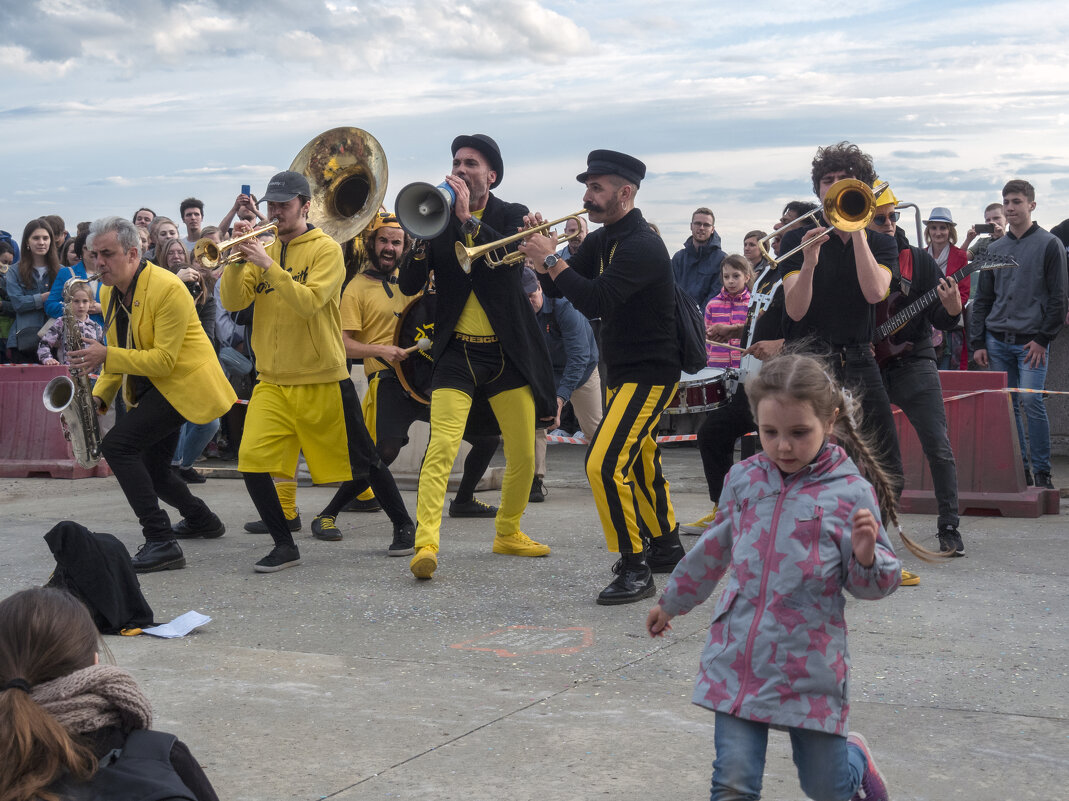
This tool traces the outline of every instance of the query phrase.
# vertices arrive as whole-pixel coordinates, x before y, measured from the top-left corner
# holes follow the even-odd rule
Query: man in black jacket
[[[450,469],[456,456],[475,395],[487,397],[503,436],[506,463],[501,502],[495,521],[494,553],[522,556],[546,556],[551,548],[530,539],[518,527],[528,501],[534,475],[534,432],[537,419],[553,419],[557,405],[548,351],[521,283],[522,262],[491,268],[483,257],[475,261],[468,272],[463,271],[454,249],[458,242],[470,246],[494,241],[521,228],[527,207],[502,201],[490,193],[503,178],[503,162],[496,142],[484,134],[458,136],[452,143],[453,167],[446,180],[455,194],[454,213],[446,229],[400,265],[399,288],[407,295],[417,294],[427,283],[429,271],[433,271],[437,295],[430,411],[430,438],[420,474],[417,504],[416,552],[409,565],[416,578],[430,579],[436,569],[442,511]]]
[[[948,437],[947,424],[931,328],[948,331],[960,324],[962,309],[961,298],[953,278],[944,278],[934,260],[925,250],[910,246],[904,232],[897,225],[896,198],[889,187],[876,198],[877,209],[868,229],[895,237],[899,250],[899,263],[893,266],[889,300],[884,302],[886,314],[878,310],[878,320],[893,315],[934,289],[940,301],[921,311],[893,335],[885,338],[877,328],[876,356],[890,401],[900,407],[916,432],[928,462],[938,506],[937,533],[941,551],[956,556],[964,556],[964,545],[958,529],[959,524],[956,463]]]
[[[681,371],[671,262],[663,243],[633,204],[646,165],[634,157],[606,149],[589,153],[587,170],[576,178],[586,186],[583,200],[591,221],[604,226],[588,235],[576,253],[565,261],[556,256],[556,237],[538,234],[528,237],[520,248],[539,272],[547,273],[564,296],[587,318],[601,317],[601,351],[607,366],[607,409],[588,450],[585,468],[610,551],[622,554],[613,569],[617,577],[598,595],[597,602],[604,605],[631,603],[655,594],[652,572],[671,572],[683,553],[655,436],[656,423],[675,393]],[[528,224],[541,223],[541,214],[527,217]]]

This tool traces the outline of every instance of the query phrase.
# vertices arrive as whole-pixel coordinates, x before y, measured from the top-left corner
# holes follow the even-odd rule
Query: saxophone
[[[88,469],[94,467],[101,459],[101,432],[92,393],[92,388],[87,371],[69,366],[70,376],[58,376],[49,381],[43,392],[43,400],[46,410],[59,413],[64,437],[71,442],[75,460],[83,467]],[[73,311],[71,300],[72,291],[77,284],[87,284],[98,276],[92,275],[85,279],[73,277],[64,284],[63,295],[64,304],[63,327],[64,346],[67,353],[83,349],[83,338]]]

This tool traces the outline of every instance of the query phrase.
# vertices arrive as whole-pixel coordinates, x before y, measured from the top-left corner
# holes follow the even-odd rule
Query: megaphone
[[[435,186],[425,182],[416,182],[403,187],[398,194],[395,203],[395,214],[401,226],[408,234],[417,239],[431,239],[442,233],[447,226],[456,198],[454,190],[445,182]]]

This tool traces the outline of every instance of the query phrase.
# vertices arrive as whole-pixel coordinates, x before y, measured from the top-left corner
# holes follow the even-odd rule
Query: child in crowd
[[[130,674],[116,666],[99,664],[100,638],[90,614],[82,603],[63,590],[33,587],[0,600],[0,767],[0,799],[7,801],[31,801],[44,798],[115,798],[115,790],[97,770],[114,751],[127,751],[136,768],[123,775],[136,778],[140,798],[193,798],[199,801],[218,801],[214,789],[185,744],[170,735],[147,731],[152,725],[151,705]],[[167,756],[167,762],[135,757],[154,756],[158,748]]]
[[[725,258],[721,266],[722,291],[708,302],[705,311],[705,323],[707,330],[714,325],[740,325],[745,323],[750,299],[750,289],[754,276],[753,269],[748,260],[740,255],[734,254]],[[738,368],[740,363],[740,351],[731,349],[706,341],[708,367],[727,368]],[[729,339],[728,344],[739,347],[741,342],[739,338]]]
[[[715,521],[675,569],[660,600],[646,618],[649,635],[662,636],[673,616],[684,614],[708,598],[730,567],[729,583],[715,610],[692,701],[716,712],[711,800],[760,798],[769,725],[788,730],[802,789],[810,798],[878,801],[889,797],[863,736],[847,733],[849,654],[847,648],[843,589],[858,598],[875,600],[891,594],[899,585],[901,566],[880,522],[882,507],[895,522],[892,485],[858,428],[858,403],[838,386],[825,366],[814,357],[791,354],[769,360],[746,387],[764,451],[734,466],[728,476]],[[840,446],[828,442],[832,433],[856,454],[869,483]],[[929,553],[902,536],[908,548],[922,557]]]
[[[93,292],[87,284],[75,284],[70,294],[70,300],[72,311],[81,333],[83,341],[95,340],[106,345],[104,330],[98,323],[90,318],[90,311],[94,303]],[[62,317],[56,319],[41,338],[37,353],[39,362],[44,365],[68,364],[64,330],[64,321]]]

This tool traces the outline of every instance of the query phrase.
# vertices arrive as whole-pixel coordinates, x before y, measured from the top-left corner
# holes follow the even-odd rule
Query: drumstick
[[[432,346],[431,340],[425,337],[418,339],[416,344],[403,350],[407,355],[417,350],[424,351],[429,351]]]
[[[718,342],[710,340],[707,340],[707,343],[716,346],[726,348],[726,349],[744,352],[746,348],[735,346],[725,343]]]

